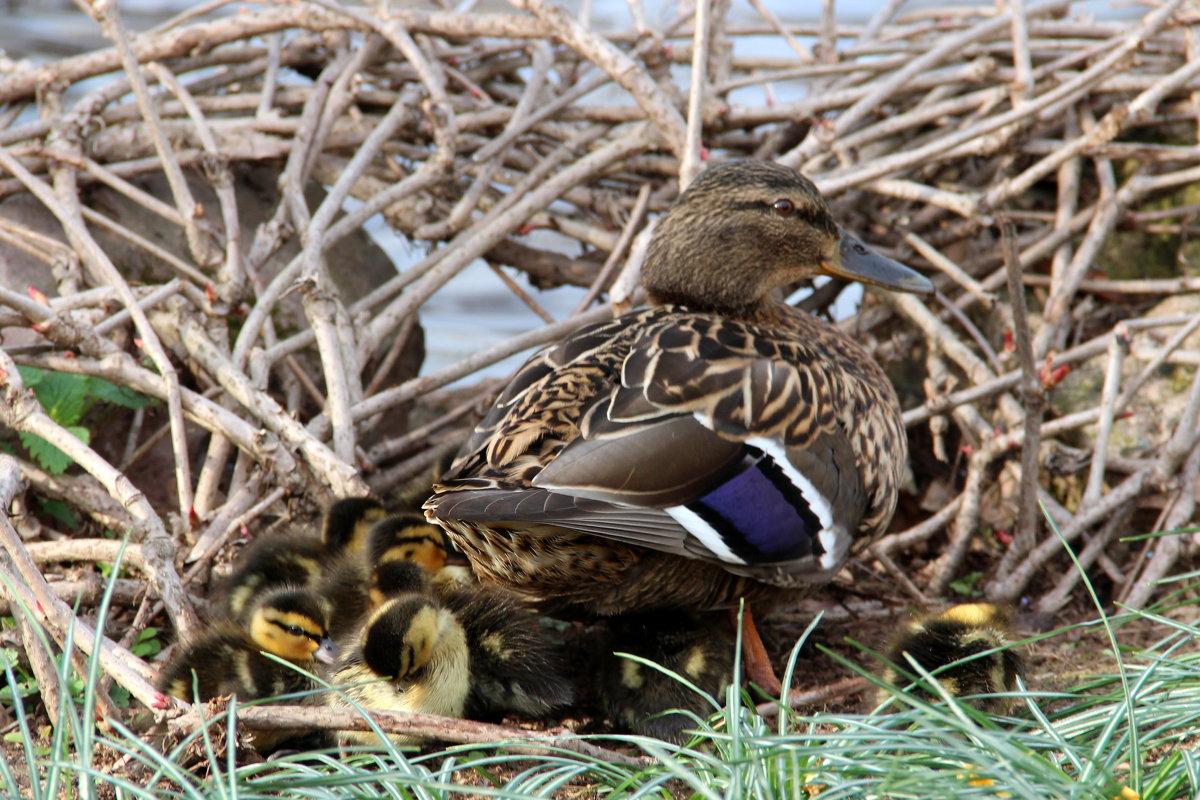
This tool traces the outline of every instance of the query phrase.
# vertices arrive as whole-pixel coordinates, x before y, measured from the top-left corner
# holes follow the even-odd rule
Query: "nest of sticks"
[[[0,79],[0,241],[8,271],[0,291],[0,424],[58,447],[73,465],[57,474],[13,435],[0,462],[2,575],[9,603],[35,608],[57,638],[76,621],[68,603],[94,601],[103,582],[89,563],[113,560],[121,545],[102,531],[131,532],[102,655],[105,671],[146,706],[165,707],[148,666],[127,648],[163,612],[180,633],[192,629],[211,573],[241,536],[274,519],[313,513],[333,497],[400,492],[460,441],[497,391],[497,379],[472,379],[481,369],[633,303],[639,235],[707,159],[780,159],[813,177],[845,225],[881,250],[930,274],[940,290],[934,299],[869,292],[845,328],[872,347],[899,387],[912,442],[913,477],[891,531],[851,568],[854,581],[892,602],[940,600],[970,577],[975,592],[1053,616],[1079,596],[1084,573],[1111,599],[1139,608],[1152,602],[1163,578],[1192,567],[1200,540],[1186,533],[1130,542],[1128,536],[1183,529],[1193,520],[1200,455],[1200,305],[1190,302],[1200,175],[1200,8],[1167,0],[1137,18],[1102,23],[1074,16],[1070,1],[977,3],[909,13],[893,1],[865,25],[784,26],[761,1],[736,18],[725,1],[701,4],[652,31],[635,0],[626,30],[602,31],[543,0],[521,0],[507,13],[399,10],[386,13],[330,0],[292,0],[224,15],[219,1],[133,36],[109,2],[90,6],[113,47],[41,66],[5,63]],[[481,257],[544,322],[448,367],[422,374],[421,305]],[[18,367],[97,377],[156,401],[135,411],[99,402],[75,424],[39,400]],[[362,232],[364,222],[377,215],[425,253],[399,272]],[[537,297],[567,283],[588,289],[573,314],[554,320]],[[822,314],[845,286],[830,282],[802,302]],[[753,48],[767,36],[787,43],[785,56],[760,57]],[[56,687],[52,664],[34,664],[44,693]],[[93,630],[81,621],[73,636],[86,653],[94,647]]]

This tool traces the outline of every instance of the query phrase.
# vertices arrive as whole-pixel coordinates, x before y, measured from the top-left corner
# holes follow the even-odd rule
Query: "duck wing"
[[[657,309],[588,329],[537,356],[519,372],[427,507],[432,517],[499,524],[547,524],[720,564],[733,572],[781,582],[815,572],[826,576],[842,566],[871,504],[847,415],[836,412],[844,404],[853,416],[857,406],[822,363],[821,342],[700,314],[670,314]]]

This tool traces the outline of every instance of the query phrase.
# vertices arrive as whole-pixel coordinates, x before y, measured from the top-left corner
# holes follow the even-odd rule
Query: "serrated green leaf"
[[[88,405],[89,385],[88,377],[59,372],[46,372],[34,390],[39,401],[49,416],[61,425],[75,425],[82,417]]]
[[[96,400],[130,409],[142,408],[151,402],[151,398],[125,387],[115,385],[108,381],[97,377],[91,377],[88,386],[89,392]]]
[[[18,435],[22,443],[34,459],[44,468],[54,474],[62,474],[74,461],[61,450],[40,437],[23,432]],[[90,443],[90,431],[80,426],[67,426],[66,429],[86,444]]]
[[[37,463],[45,469],[55,475],[62,474],[73,463],[71,458],[61,450],[40,437],[22,432],[19,436],[22,444]]]

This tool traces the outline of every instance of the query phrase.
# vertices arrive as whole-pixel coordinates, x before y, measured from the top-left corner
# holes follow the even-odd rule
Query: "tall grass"
[[[1088,678],[1081,686],[1054,692],[1023,689],[1013,718],[994,719],[950,700],[931,704],[918,695],[898,693],[889,703],[901,710],[856,714],[796,715],[784,709],[776,720],[760,718],[741,692],[731,688],[708,719],[696,718],[697,736],[683,747],[637,736],[596,737],[603,744],[647,756],[640,768],[609,764],[565,751],[534,756],[498,746],[454,746],[431,754],[409,754],[388,746],[348,753],[300,753],[257,764],[238,764],[233,736],[213,735],[232,723],[228,714],[164,752],[117,722],[107,734],[94,726],[99,661],[88,658],[84,691],[60,699],[51,740],[39,740],[25,702],[15,690],[12,711],[24,745],[18,759],[0,758],[0,795],[17,798],[95,797],[103,783],[106,795],[121,798],[421,798],[489,797],[718,798],[1009,798],[1013,800],[1059,798],[1178,800],[1200,796],[1200,657],[1197,627],[1144,611],[1073,628],[1104,627],[1112,631],[1139,617],[1161,627],[1164,636],[1149,647],[1131,653],[1113,645],[1112,654],[1121,668]],[[183,766],[185,752],[203,751],[207,768],[193,771]],[[18,680],[12,664],[3,664],[6,682],[14,689]],[[68,685],[71,659],[61,657],[61,680]],[[112,762],[122,759],[116,774],[107,774]],[[102,628],[107,597],[98,616]]]

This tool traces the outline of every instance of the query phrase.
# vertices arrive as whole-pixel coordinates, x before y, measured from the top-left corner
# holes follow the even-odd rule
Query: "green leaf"
[[[37,462],[43,467],[54,474],[62,474],[73,462],[69,456],[58,448],[40,437],[23,432],[18,435],[22,443]],[[77,426],[67,426],[66,429],[86,444],[90,443],[90,432],[85,428]]]
[[[140,657],[145,658],[152,657],[158,654],[162,649],[162,644],[156,637],[158,633],[157,628],[149,627],[139,633],[135,642],[130,648],[131,652]]]
[[[34,390],[39,401],[50,417],[60,424],[67,426],[78,424],[89,404],[89,377],[58,372],[46,372]]]
[[[90,377],[88,387],[89,393],[98,401],[131,409],[141,408],[151,403],[151,398],[125,387],[118,386],[106,380],[96,377]]]
[[[973,572],[957,580],[953,581],[949,584],[950,589],[960,595],[967,597],[978,597],[983,593],[975,588],[982,576],[982,572]]]
[[[26,366],[18,365],[18,370],[23,382],[27,388],[34,388],[42,379],[46,373],[45,371],[40,369]]]
[[[58,521],[69,529],[74,529],[78,527],[79,521],[73,510],[68,504],[61,500],[47,499],[38,497],[37,499],[42,511],[52,518]]]

